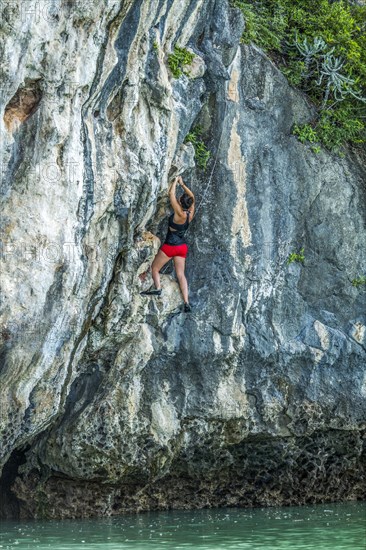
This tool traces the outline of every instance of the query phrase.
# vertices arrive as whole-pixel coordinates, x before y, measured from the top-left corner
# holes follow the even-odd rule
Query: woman
[[[155,288],[147,291],[141,292],[142,295],[161,295],[161,290],[160,277],[159,273],[163,266],[173,257],[177,277],[184,300],[184,311],[189,312],[191,308],[188,297],[188,286],[185,274],[185,260],[187,256],[188,248],[185,238],[185,233],[194,215],[195,203],[194,193],[184,184],[181,176],[176,178],[171,186],[169,193],[171,205],[174,211],[169,218],[168,230],[164,244],[160,248],[153,262],[151,267]],[[177,201],[176,194],[176,189],[177,183],[182,187],[184,191],[183,195]]]

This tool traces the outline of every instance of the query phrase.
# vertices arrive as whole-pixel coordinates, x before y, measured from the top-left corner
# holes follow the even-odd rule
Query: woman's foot
[[[144,291],[140,292],[141,295],[155,295],[160,296],[162,292],[162,289],[151,289]]]
[[[187,302],[185,302],[184,305],[184,312],[189,312],[191,311],[191,307],[189,303]]]

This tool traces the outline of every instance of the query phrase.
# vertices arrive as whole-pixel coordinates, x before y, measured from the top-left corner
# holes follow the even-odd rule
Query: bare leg
[[[185,258],[177,256],[173,257],[176,274],[183,296],[183,298],[185,303],[188,303],[188,285],[187,280],[184,273],[185,269]]]
[[[151,266],[152,275],[154,282],[155,287],[158,291],[161,288],[159,271],[171,258],[165,254],[165,253],[160,250],[159,250]]]

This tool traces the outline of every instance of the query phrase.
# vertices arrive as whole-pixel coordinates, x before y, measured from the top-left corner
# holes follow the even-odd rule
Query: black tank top
[[[185,232],[187,231],[189,224],[189,218],[190,212],[186,210],[187,216],[186,220],[184,224],[178,224],[173,221],[174,215],[174,211],[169,217],[169,222],[167,234],[165,240],[165,244],[173,245],[177,245],[186,244],[185,237]],[[173,231],[169,228],[176,229]]]

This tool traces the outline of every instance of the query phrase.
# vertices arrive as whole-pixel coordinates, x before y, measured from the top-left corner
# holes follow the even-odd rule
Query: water
[[[86,520],[5,522],[0,522],[0,549],[99,550],[171,550],[176,549],[193,550],[214,550],[218,549],[233,550],[245,549],[250,550],[299,550],[303,549],[320,550],[366,550],[366,502],[356,503],[333,504],[298,507],[255,509],[224,508],[193,511],[152,512],[115,518]]]

